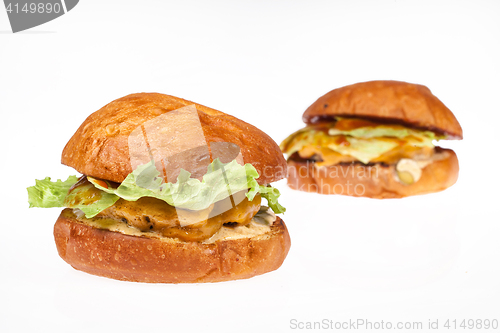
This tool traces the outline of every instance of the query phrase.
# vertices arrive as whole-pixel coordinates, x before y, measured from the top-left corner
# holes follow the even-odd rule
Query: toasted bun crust
[[[61,258],[76,269],[95,275],[126,281],[158,283],[191,283],[224,281],[248,278],[275,270],[281,266],[289,250],[291,243],[287,229],[283,221],[278,216],[269,233],[251,238],[217,241],[213,245],[194,242],[183,242],[173,239],[163,241],[158,239],[126,235],[85,225],[62,213],[56,222],[54,228],[54,235],[57,249]]]
[[[422,169],[422,176],[418,181],[410,185],[403,185],[397,180],[396,175],[395,165],[388,165],[376,164],[372,166],[367,166],[360,164],[340,164],[328,167],[316,167],[313,162],[288,160],[288,185],[293,189],[323,194],[340,194],[361,197],[366,197],[382,199],[387,198],[399,198],[441,191],[453,185],[458,177],[459,164],[455,153],[451,150],[441,148],[441,151],[447,155],[444,159],[435,161]]]
[[[79,128],[64,148],[62,155],[62,163],[72,167],[83,174],[116,182],[122,182],[128,174],[132,172],[129,156],[128,137],[132,131],[145,122],[167,112],[191,105],[196,106],[205,137],[207,142],[231,142],[239,146],[245,163],[251,163],[259,173],[258,183],[262,185],[276,181],[286,176],[286,162],[277,144],[266,134],[248,123],[219,111],[177,97],[156,93],[137,93],[120,98],[108,104],[88,117]],[[272,172],[265,172],[266,168],[271,168]]]
[[[451,138],[461,139],[463,135],[461,126],[451,111],[425,86],[397,81],[371,81],[354,84],[333,90],[321,97],[307,109],[303,115],[303,121],[308,124],[315,123],[324,119],[330,119],[335,116],[349,116],[379,119],[404,123],[416,127],[428,129],[437,132],[446,134]]]

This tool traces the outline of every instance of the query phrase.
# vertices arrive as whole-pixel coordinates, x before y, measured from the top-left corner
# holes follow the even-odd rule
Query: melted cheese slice
[[[366,164],[383,162],[390,164],[395,163],[402,158],[428,158],[434,151],[433,139],[437,139],[432,132],[406,128],[400,125],[383,125],[357,119],[339,119],[336,123],[310,126],[296,132],[283,141],[280,147],[289,156],[297,151],[301,158],[315,160],[318,166],[329,166],[344,162],[350,162],[359,161]]]

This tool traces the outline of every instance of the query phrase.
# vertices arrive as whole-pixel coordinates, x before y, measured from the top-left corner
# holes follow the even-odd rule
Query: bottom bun
[[[317,167],[314,162],[304,160],[300,161],[288,159],[288,186],[293,189],[323,194],[336,194],[384,199],[385,198],[399,198],[441,191],[453,185],[457,181],[459,168],[457,156],[452,150],[438,148],[437,153],[441,156],[422,169],[422,175],[418,181],[410,185],[403,184],[398,180],[395,165],[387,165],[378,163],[373,165],[364,165],[359,163],[347,164],[341,164],[325,167]]]
[[[281,266],[289,250],[291,243],[287,229],[283,221],[278,216],[268,232],[257,236],[244,238],[219,240],[211,243],[185,242],[170,238],[155,238],[134,236],[95,227],[85,224],[82,219],[78,219],[69,209],[64,209],[54,226],[54,235],[57,249],[61,258],[76,269],[92,274],[119,280],[154,283],[192,283],[225,281],[248,278],[275,270]]]

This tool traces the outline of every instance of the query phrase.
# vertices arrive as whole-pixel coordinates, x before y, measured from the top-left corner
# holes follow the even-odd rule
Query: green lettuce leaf
[[[433,140],[438,140],[443,138],[430,131],[426,131],[397,126],[378,125],[358,128],[351,130],[339,130],[332,127],[327,130],[328,134],[326,132],[315,130],[314,127],[306,127],[292,134],[281,143],[280,148],[289,156],[306,146],[313,145],[322,147],[326,147],[341,154],[352,156],[364,163],[368,163],[372,160],[391,150],[401,143],[396,140],[404,140],[405,144],[417,147],[434,147]],[[334,138],[343,135],[349,144],[338,143]]]
[[[357,128],[352,130],[344,131],[332,128],[328,131],[329,135],[344,135],[359,138],[370,139],[368,138],[387,137],[393,137],[403,139],[403,138],[412,137],[417,138],[416,142],[421,146],[428,146],[433,145],[431,141],[439,138],[431,131],[424,131],[407,128],[401,126],[399,127],[380,125],[373,127],[365,127]]]
[[[50,176],[42,180],[35,180],[35,185],[27,188],[28,194],[28,200],[30,207],[40,207],[44,208],[59,207],[64,207],[64,202],[69,190],[79,179],[75,176],[69,176],[66,181],[57,180],[56,182],[52,182]]]
[[[259,176],[255,168],[250,164],[240,165],[235,161],[225,164],[216,159],[208,167],[207,172],[201,181],[191,177],[190,173],[182,169],[181,170],[176,183],[165,183],[152,162],[140,166],[130,174],[126,178],[117,188],[101,186],[102,181],[86,176],[90,183],[78,186],[69,192],[70,188],[79,180],[76,176],[71,176],[64,182],[60,181],[52,182],[49,177],[42,180],[36,180],[36,185],[28,188],[28,200],[31,207],[39,207],[43,208],[58,207],[78,208],[84,212],[87,218],[91,218],[112,205],[121,198],[130,201],[135,201],[143,197],[152,197],[160,199],[177,208],[193,210],[204,210],[214,203],[224,199],[237,192],[248,190],[246,196],[251,201],[258,192],[268,201],[268,205],[276,213],[284,213],[286,209],[277,202],[281,192],[270,186],[260,186],[256,180]]]
[[[282,206],[278,203],[278,199],[280,195],[280,193],[278,189],[274,188],[271,186],[259,186],[259,191],[260,195],[268,201],[268,206],[277,214],[284,213],[286,210],[286,208]],[[248,193],[247,192],[247,198],[248,196],[250,201],[251,200]]]
[[[328,131],[329,135],[345,135],[350,144],[349,146],[345,147],[342,146],[328,145],[329,148],[343,154],[355,157],[363,163],[367,163],[396,147],[399,144],[382,138],[392,138],[403,139],[409,145],[416,147],[434,147],[433,140],[440,139],[433,132],[417,130],[403,127],[404,126],[397,127],[391,126],[379,125],[375,127],[363,127],[347,131],[343,131],[332,128]]]
[[[66,181],[56,180],[58,181],[52,182],[49,176],[42,180],[35,180],[35,186],[28,187],[28,200],[31,209],[33,207],[45,208],[60,207],[77,208],[83,211],[88,218],[94,217],[95,215],[114,204],[120,197],[108,194],[97,189],[91,184],[78,186],[69,192],[70,188],[79,181],[76,176],[69,176]]]
[[[264,186],[259,186],[256,180],[259,176],[255,168],[250,164],[240,165],[235,160],[225,164],[216,159],[209,165],[206,173],[201,181],[190,177],[190,173],[182,169],[175,183],[164,183],[159,171],[155,167],[153,162],[140,166],[130,174],[126,178],[118,188],[106,187],[101,186],[95,179],[88,177],[89,181],[97,188],[107,193],[112,194],[129,201],[135,201],[142,197],[153,197],[164,201],[171,205],[181,209],[198,210],[206,209],[212,204],[228,197],[237,192],[249,189],[246,195],[251,201],[256,193],[261,193],[269,202],[271,208],[276,212],[284,212],[284,208],[276,201],[280,194],[278,190],[272,191]]]

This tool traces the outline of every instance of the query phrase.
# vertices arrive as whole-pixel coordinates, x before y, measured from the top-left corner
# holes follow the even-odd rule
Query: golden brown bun
[[[286,177],[286,162],[277,144],[266,134],[255,127],[239,119],[221,112],[177,97],[156,93],[140,93],[126,96],[118,99],[108,104],[88,117],[79,128],[67,144],[62,153],[62,163],[72,167],[82,174],[117,182],[122,182],[128,174],[132,172],[129,159],[128,136],[132,131],[145,122],[156,117],[161,114],[194,104],[196,106],[205,137],[207,142],[232,142],[240,147],[245,163],[251,163],[259,173],[258,183],[264,185]]]
[[[371,81],[350,85],[333,90],[321,97],[307,109],[303,115],[303,121],[308,124],[315,123],[324,119],[328,120],[335,116],[344,116],[370,118],[404,123],[413,126],[447,134],[452,138],[462,138],[463,134],[461,126],[451,111],[425,86],[397,81]]]
[[[447,157],[435,161],[422,169],[422,176],[418,181],[410,185],[404,185],[399,182],[396,177],[395,165],[388,165],[376,164],[370,167],[362,164],[339,164],[327,167],[316,167],[313,162],[288,159],[288,185],[293,189],[323,194],[339,194],[382,199],[387,198],[399,198],[441,191],[453,185],[457,181],[459,168],[457,156],[452,150],[444,149],[438,149]]]
[[[157,283],[191,283],[224,281],[248,278],[275,270],[281,266],[290,248],[290,237],[284,223],[278,216],[269,233],[251,238],[217,241],[211,245],[195,242],[183,242],[173,239],[167,241],[151,238],[132,236],[96,228],[80,223],[63,211],[54,225],[54,235],[57,249],[61,258],[76,269],[95,275],[126,281]]]

